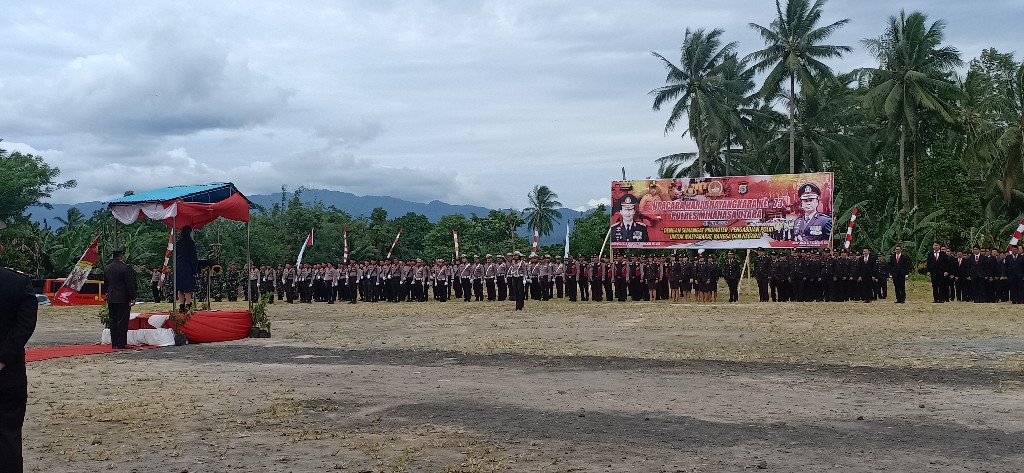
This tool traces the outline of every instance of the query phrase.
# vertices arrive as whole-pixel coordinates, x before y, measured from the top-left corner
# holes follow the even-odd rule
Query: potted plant
[[[188,321],[195,310],[192,306],[187,306],[183,312],[178,308],[172,308],[169,313],[169,322],[175,334],[174,338],[175,346],[181,346],[187,344],[187,337],[182,331],[183,327]]]
[[[261,296],[257,303],[253,307],[251,314],[252,320],[252,326],[249,333],[251,338],[269,338],[271,335],[270,330],[271,324],[267,315],[267,306],[273,295],[268,293]]]

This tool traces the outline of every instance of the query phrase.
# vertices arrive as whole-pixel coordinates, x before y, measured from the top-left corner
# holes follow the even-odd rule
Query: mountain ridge
[[[305,204],[321,203],[327,207],[333,207],[346,212],[354,218],[369,217],[373,209],[379,207],[387,211],[389,219],[397,218],[410,212],[426,216],[433,224],[445,215],[458,214],[469,216],[473,214],[484,217],[492,210],[507,211],[511,209],[495,209],[467,204],[452,204],[435,199],[428,203],[416,202],[389,196],[361,196],[347,192],[321,189],[303,189],[299,198]],[[78,208],[87,218],[106,205],[100,201],[90,201],[72,204],[52,204],[52,210],[38,205],[27,210],[31,220],[41,223],[45,221],[51,228],[61,228],[59,220],[66,217],[69,208]],[[550,235],[541,237],[540,244],[555,244],[564,241],[567,222],[580,217],[588,213],[566,208],[558,208],[563,218],[556,221]],[[255,194],[246,196],[253,204],[268,208],[281,201],[283,193],[285,201],[291,198],[293,192],[277,192],[268,194]],[[532,230],[524,226],[519,229],[518,233],[531,238]]]

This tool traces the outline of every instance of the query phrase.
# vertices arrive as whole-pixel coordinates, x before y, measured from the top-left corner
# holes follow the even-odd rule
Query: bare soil
[[[1024,310],[1007,304],[932,303],[926,284],[913,283],[909,303],[757,303],[719,304],[527,302],[526,312],[514,312],[510,303],[273,304],[270,308],[274,337],[41,361],[29,364],[30,400],[25,429],[26,470],[49,472],[325,472],[483,472],[506,471],[578,472],[803,471],[1024,471]],[[93,308],[41,308],[39,326],[30,347],[97,342],[100,330]],[[137,312],[166,308],[142,303]],[[243,303],[214,306],[239,309]],[[745,292],[740,301],[757,300]]]

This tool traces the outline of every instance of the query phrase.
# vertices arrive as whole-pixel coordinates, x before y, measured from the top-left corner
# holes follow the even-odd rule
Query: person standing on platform
[[[193,239],[191,226],[187,225],[181,229],[180,236],[174,247],[175,261],[175,289],[178,294],[179,312],[185,312],[192,309],[193,301],[193,293],[196,289],[196,276],[199,271],[198,253]],[[253,297],[259,297],[255,293]]]
[[[30,277],[0,266],[0,469],[14,473],[23,472],[22,433],[28,398],[28,385],[25,358],[25,346],[35,330],[37,318],[38,304]],[[6,224],[0,220],[0,230],[6,229]],[[4,246],[0,243],[0,257],[4,251]]]
[[[108,322],[112,348],[117,349],[123,349],[128,348],[127,339],[128,325],[131,306],[135,304],[137,296],[137,283],[135,271],[123,262],[125,249],[119,247],[113,251],[113,259],[106,267],[104,271],[104,286],[109,315]]]
[[[739,261],[735,257],[734,251],[730,250],[727,254],[727,258],[723,263],[722,270],[722,274],[728,286],[729,292],[729,298],[728,302],[738,302],[738,284],[742,274],[742,268]]]
[[[897,304],[903,304],[906,300],[906,281],[911,271],[912,265],[909,259],[903,254],[901,245],[896,245],[888,263],[889,271],[893,281],[895,299]]]

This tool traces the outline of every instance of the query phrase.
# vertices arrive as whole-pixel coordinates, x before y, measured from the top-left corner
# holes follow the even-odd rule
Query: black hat
[[[640,202],[636,197],[628,193],[619,199],[619,203],[620,207],[625,208],[628,206],[628,208],[632,208]]]
[[[821,192],[818,186],[812,183],[806,183],[801,185],[797,193],[798,198],[803,198],[805,195],[814,194],[818,197],[821,197]]]
[[[126,250],[123,246],[119,246],[113,250],[112,254],[115,256],[124,254]]]

